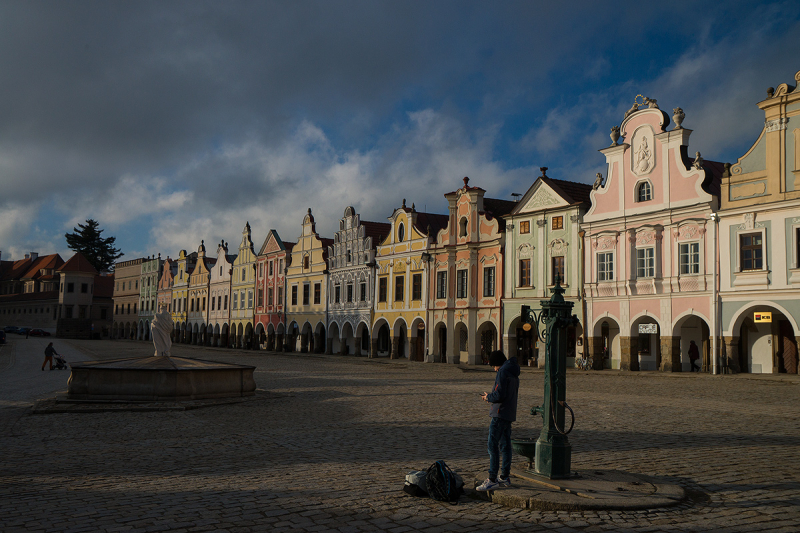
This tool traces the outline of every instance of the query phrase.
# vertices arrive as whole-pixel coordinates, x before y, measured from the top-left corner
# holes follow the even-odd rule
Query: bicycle
[[[592,357],[584,358],[585,357],[580,357],[575,359],[575,364],[576,368],[583,370],[591,370],[593,366],[593,361]]]

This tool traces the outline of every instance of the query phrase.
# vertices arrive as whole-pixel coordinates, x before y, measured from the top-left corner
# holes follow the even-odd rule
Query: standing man
[[[53,368],[53,355],[60,355],[56,351],[53,346],[53,342],[50,342],[45,350],[45,358],[41,369],[43,372],[45,366],[49,361],[50,369],[51,371]]]
[[[699,354],[699,350],[694,340],[692,340],[689,347],[688,352],[691,364],[691,371],[693,372],[697,371],[698,372],[702,369],[696,364],[700,356]]]
[[[491,404],[491,420],[488,439],[488,450],[490,459],[489,470],[489,478],[475,489],[479,491],[486,491],[510,487],[510,472],[512,455],[511,440],[511,424],[516,420],[516,415],[520,369],[515,356],[507,360],[502,351],[493,351],[489,357],[489,364],[495,369],[496,377],[494,388],[491,393],[483,392],[481,396],[484,401]],[[502,471],[499,467],[499,457],[502,452]]]

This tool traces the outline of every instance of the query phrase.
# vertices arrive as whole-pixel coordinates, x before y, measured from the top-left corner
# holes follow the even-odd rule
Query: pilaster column
[[[602,344],[602,337],[587,337],[586,338],[587,345],[585,348],[585,353],[592,358],[593,362],[592,365],[592,369],[597,370],[603,369],[604,367]]]
[[[682,367],[680,353],[680,337],[664,336],[660,336],[661,364],[659,370],[666,372],[682,372]]]
[[[375,338],[371,338],[370,341],[370,347],[369,358],[374,358],[378,357],[378,340]]]
[[[302,333],[301,336],[301,346],[300,353],[307,353],[308,351],[309,339],[309,335],[306,333]]]
[[[397,359],[399,352],[399,345],[400,337],[392,335],[391,338],[391,344],[390,359]]]
[[[417,361],[417,337],[409,337],[409,361]]]
[[[721,358],[722,362],[723,372],[727,367],[727,373],[738,373],[741,371],[739,363],[739,336],[734,336],[730,337],[726,336],[723,339],[725,351]]]
[[[620,370],[639,371],[638,350],[638,337],[632,337],[620,336],[620,349],[621,353],[620,366]]]

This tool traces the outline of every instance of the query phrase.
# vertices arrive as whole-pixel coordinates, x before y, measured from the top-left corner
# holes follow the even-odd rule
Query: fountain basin
[[[521,439],[511,439],[512,450],[518,454],[529,459],[528,469],[533,471],[534,467],[533,463],[535,456],[536,444],[537,438],[525,438]]]
[[[239,397],[254,395],[256,386],[253,376],[256,367],[177,357],[150,356],[146,357],[82,362],[71,364],[71,373],[68,383],[68,400],[103,401],[173,401]]]

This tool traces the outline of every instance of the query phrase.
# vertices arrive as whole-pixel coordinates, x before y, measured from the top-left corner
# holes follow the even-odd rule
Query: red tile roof
[[[94,267],[80,252],[76,252],[71,258],[58,269],[58,272],[79,272],[92,273],[96,275],[98,274],[97,270]]]

